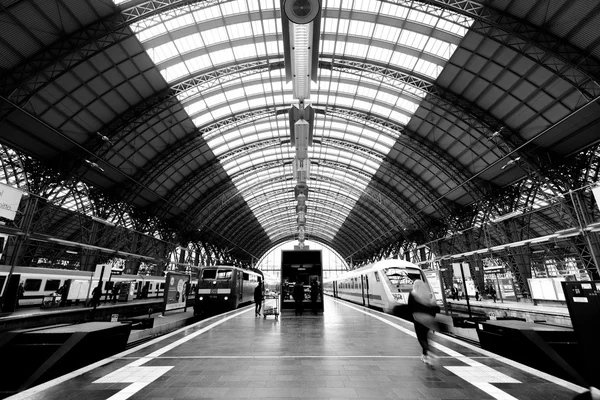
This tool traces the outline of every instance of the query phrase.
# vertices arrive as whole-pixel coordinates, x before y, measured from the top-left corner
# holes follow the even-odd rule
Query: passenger
[[[19,301],[24,298],[24,283],[22,282],[21,281],[18,287],[18,296],[16,304],[17,308],[19,305]]]
[[[99,305],[102,293],[102,291],[99,283],[93,290],[92,293],[92,298],[90,304],[91,307],[95,307]]]
[[[111,301],[116,304],[118,296],[120,287],[119,283],[115,283],[113,286],[111,293]]]
[[[495,303],[496,303],[496,299],[497,293],[494,287],[492,286],[490,286],[489,291],[492,298],[494,302]]]
[[[477,285],[475,288],[475,297],[476,301],[480,301],[479,287]]]
[[[320,291],[320,285],[318,279],[314,279],[311,284],[310,293],[312,308],[312,313],[317,316],[317,302],[319,297]]]
[[[304,286],[301,281],[297,281],[294,286],[292,294],[292,296],[295,302],[295,316],[302,315],[303,310],[303,306],[302,303],[304,299]]]
[[[263,294],[262,282],[259,282],[254,291],[255,311],[255,316],[257,317],[261,315],[262,302],[264,297]]]
[[[458,291],[456,287],[452,287],[452,296],[453,300],[454,300],[458,301],[459,299]]]
[[[422,355],[421,359],[428,367],[433,368],[433,363],[429,353],[428,334],[430,330],[439,330],[434,317],[440,310],[439,306],[437,305],[429,288],[422,280],[415,280],[411,291],[408,298],[408,307],[412,313],[415,331],[418,340],[422,348]]]

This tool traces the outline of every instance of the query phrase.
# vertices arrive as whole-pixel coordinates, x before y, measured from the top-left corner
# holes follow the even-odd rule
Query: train
[[[420,267],[405,260],[393,259],[385,259],[357,269],[345,272],[333,278],[324,279],[323,290],[325,294],[407,319],[412,319],[407,307],[409,293],[411,292],[414,281],[420,279],[429,285],[425,275]]]
[[[91,297],[92,289],[98,285],[98,279],[93,277],[93,271],[84,271],[49,268],[16,266],[12,274],[20,276],[20,282],[23,286],[23,295],[18,298],[18,307],[29,306],[41,307],[61,304],[68,305],[86,301]],[[109,279],[103,282],[103,296],[111,291],[114,284],[125,282],[130,283],[130,290],[129,295],[133,298],[162,298],[164,294],[165,276],[149,276],[122,274],[121,270],[114,268]],[[11,267],[4,265],[0,265],[0,295],[4,291],[7,277]],[[56,293],[63,287],[69,288],[64,295]],[[192,289],[197,281],[192,280]],[[52,304],[48,304],[48,299],[52,299]]]
[[[279,291],[279,283],[268,275],[257,269],[245,269],[230,265],[204,266],[198,271],[194,305],[194,315],[199,316],[219,313],[234,310],[242,306],[250,304],[254,302],[254,291],[259,282],[264,282],[264,288],[266,293],[273,295],[278,295]]]

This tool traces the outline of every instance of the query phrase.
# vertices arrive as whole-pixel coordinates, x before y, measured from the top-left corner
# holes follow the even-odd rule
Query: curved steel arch
[[[372,235],[378,234],[377,225],[378,227],[377,221],[371,221],[360,213],[358,213],[356,218],[358,218],[362,221],[362,225],[365,231],[368,231],[365,240]],[[325,202],[321,201],[318,206],[313,206],[309,208],[308,216],[309,215],[319,209],[324,209],[321,213],[326,214],[324,211],[330,212],[334,212],[338,215],[341,213],[336,209],[337,203],[331,202]],[[293,198],[288,198],[266,203],[263,208],[275,207],[287,204],[287,209],[294,210],[294,216],[295,214],[295,205],[293,202]],[[231,221],[230,226],[234,226],[246,219],[246,215],[237,214],[234,209],[231,213],[236,214],[236,219]],[[266,227],[264,223],[272,220],[278,216],[276,215],[271,215],[261,222],[261,225],[266,232]],[[238,231],[237,234],[245,238],[251,238],[251,235],[247,235],[247,229],[242,231]],[[331,191],[325,190],[319,190],[315,188],[315,192],[317,191],[321,193],[328,193]],[[321,205],[327,203],[334,207],[326,208]],[[290,230],[295,231],[297,227],[292,225]],[[228,233],[229,228],[225,228],[225,232]],[[253,214],[256,215],[256,210],[252,210]],[[347,221],[351,214],[349,211],[347,219]],[[236,237],[233,234],[232,237]]]
[[[279,182],[290,181],[291,178],[284,176],[277,176],[267,181],[263,181],[257,189],[261,191],[273,183]],[[335,182],[337,187],[340,187],[340,190],[335,193],[342,194],[348,191],[341,190],[346,186],[349,190],[353,189],[344,182],[339,182],[336,180],[329,178],[329,181]],[[206,218],[203,222],[207,225],[212,225],[212,221],[215,215],[223,215],[223,213],[214,213],[212,218],[210,217]],[[314,173],[314,177],[311,177],[311,181],[315,180],[318,181],[323,181],[323,177],[322,177]],[[308,185],[314,190],[312,191],[325,192],[329,193],[329,191],[324,191],[317,187]],[[384,217],[388,214],[383,210],[379,210],[379,214],[383,215]],[[292,202],[294,197],[290,196],[290,207],[295,207]],[[244,201],[243,208],[248,206]],[[266,192],[265,195],[267,197],[270,195]],[[289,189],[290,193],[294,190],[293,189]],[[360,197],[360,193],[358,193],[358,197]],[[315,178],[315,177],[319,177],[322,179]],[[236,223],[233,220],[232,223]]]
[[[313,190],[325,193],[329,193],[330,191],[321,189],[314,186]],[[289,190],[281,190],[277,193],[292,193],[292,189],[287,189]],[[285,177],[278,177],[273,179],[274,180],[278,179],[281,180],[290,180],[289,178]],[[268,198],[270,194],[266,193],[262,195],[265,197],[263,198]],[[207,224],[212,221],[206,219],[203,223]],[[338,194],[342,194],[345,192],[343,191],[339,191],[334,193]],[[386,215],[385,213],[380,210],[379,213],[380,214],[384,216]],[[266,187],[266,184],[262,185]],[[289,199],[292,199],[291,195]]]
[[[467,191],[478,193],[483,197],[486,193],[481,193],[483,184],[479,182],[469,181],[470,178],[464,169],[459,169],[456,162],[438,148],[425,141],[417,134],[413,133],[404,127],[394,122],[374,115],[348,109],[344,107],[324,107],[325,111],[319,108],[320,104],[313,105],[317,113],[351,119],[355,118],[361,121],[367,121],[378,126],[384,127],[400,134],[400,141],[413,151],[436,166],[441,171],[449,171],[448,177],[458,179],[455,183],[460,184],[467,182]],[[156,162],[151,172],[142,171],[134,178],[140,182],[152,182],[159,175],[172,166],[174,162],[193,151],[200,144],[196,139],[198,135],[191,135],[183,140],[179,141]],[[277,113],[288,113],[287,108],[276,112],[271,111],[272,107],[254,109],[239,115],[224,118],[200,130],[204,131],[210,127],[220,127],[233,124],[241,124],[268,116],[272,116]],[[340,141],[329,139],[326,142],[361,150],[356,146]],[[376,155],[383,159],[383,155],[363,148],[369,154]],[[190,144],[197,144],[191,147]],[[132,192],[131,196],[136,195]]]
[[[397,215],[399,220],[401,221],[408,216],[416,213],[415,210],[410,210],[403,207],[392,199],[397,198],[399,194],[392,188],[387,187],[387,184],[382,183],[377,180],[376,176],[372,176],[370,182],[376,185],[376,195],[374,196],[370,193],[368,189],[360,193],[359,196],[364,193],[376,199],[378,204],[382,205],[394,215]],[[206,202],[196,203],[189,212],[190,215],[206,216],[206,213],[202,212],[212,205],[221,196],[226,199],[231,199],[234,195],[241,194],[236,187],[232,187],[225,190],[233,194],[226,194],[217,189],[212,197],[205,197]],[[211,209],[210,214],[217,214],[221,208],[226,205],[226,202],[222,202],[213,209]],[[420,186],[422,190],[427,190],[427,186],[421,182]],[[397,209],[403,210],[401,214],[394,212]],[[428,191],[428,196],[432,196],[431,191]],[[393,221],[395,219],[391,218],[389,219]],[[391,203],[394,207],[390,207]],[[281,178],[286,180],[286,177]],[[228,183],[223,184],[228,186]],[[383,193],[383,199],[381,196]]]
[[[31,95],[66,72],[97,54],[122,41],[135,35],[129,27],[130,24],[154,15],[201,1],[179,0],[149,0],[111,14],[59,39],[5,74],[0,79],[0,95],[8,95],[19,106],[24,104]],[[584,56],[585,52],[555,35],[545,32],[529,22],[470,0],[421,0],[412,3],[414,8],[428,13],[428,5],[452,11],[477,20],[469,29],[506,46],[550,70],[558,76],[572,84],[590,100],[600,95],[600,88],[596,82],[600,74],[600,62],[594,57]],[[393,4],[404,4],[403,0],[384,0]],[[47,79],[33,79],[43,74]],[[213,4],[206,1],[208,7]]]

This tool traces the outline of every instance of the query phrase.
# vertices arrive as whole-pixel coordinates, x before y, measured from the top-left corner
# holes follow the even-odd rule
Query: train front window
[[[407,292],[411,291],[414,281],[418,279],[422,279],[420,271],[418,270],[392,267],[392,268],[383,269],[391,284],[396,287],[399,291],[403,292]]]
[[[223,270],[219,269],[217,273],[216,279],[231,279],[232,273],[232,271],[230,270]]]
[[[215,269],[212,269],[208,270],[204,270],[202,273],[202,279],[215,279],[217,274],[217,270]]]

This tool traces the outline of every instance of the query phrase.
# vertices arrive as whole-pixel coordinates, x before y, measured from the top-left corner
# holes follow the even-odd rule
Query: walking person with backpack
[[[413,284],[413,288],[408,297],[408,306],[412,313],[415,331],[419,343],[422,349],[422,354],[421,359],[428,367],[433,368],[434,364],[430,352],[428,338],[428,334],[430,330],[436,331],[439,330],[437,322],[435,320],[435,314],[440,313],[440,308],[437,304],[427,284],[421,280],[415,280]]]

